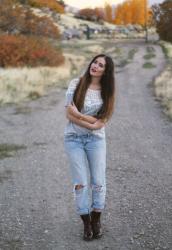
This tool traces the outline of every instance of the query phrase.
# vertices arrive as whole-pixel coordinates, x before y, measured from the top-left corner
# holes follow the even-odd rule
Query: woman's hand
[[[104,122],[100,119],[99,119],[93,124],[92,125],[92,129],[95,130],[100,129],[105,126],[105,122]]]
[[[73,102],[72,104],[68,105],[67,110],[67,118],[71,121],[77,124],[82,126],[86,125],[86,128],[93,130],[99,129],[105,126],[105,121],[101,120],[103,119],[98,119],[95,117],[89,115],[85,115],[80,112],[79,111]]]
[[[81,114],[78,110],[74,103],[73,103],[69,105],[68,108],[69,112],[79,118],[80,118]]]
[[[69,113],[67,113],[67,118],[72,122],[82,127],[92,130],[96,130],[101,128],[105,126],[105,123],[101,120],[100,119],[93,123],[87,122],[89,121],[85,121],[82,119],[75,118],[77,117]]]

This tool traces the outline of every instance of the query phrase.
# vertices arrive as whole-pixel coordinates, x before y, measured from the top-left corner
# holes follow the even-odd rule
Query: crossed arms
[[[73,103],[69,105],[68,105],[66,109],[66,117],[71,121],[76,124],[80,126],[88,129],[95,130],[99,129],[105,126],[105,121],[101,120],[89,115],[85,115],[78,111],[78,110],[74,103]]]

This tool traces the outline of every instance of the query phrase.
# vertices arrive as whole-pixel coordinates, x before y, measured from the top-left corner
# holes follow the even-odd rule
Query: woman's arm
[[[74,123],[80,126],[88,129],[95,130],[99,129],[105,126],[105,123],[99,119],[100,120],[98,120],[94,123],[93,124],[88,122],[75,117],[75,116],[69,113],[67,113],[67,118]]]
[[[97,118],[94,117],[89,115],[82,114],[82,113],[78,111],[77,106],[76,108],[75,104],[72,104],[68,106],[67,109],[67,113],[70,114],[79,119],[93,124],[97,121]]]

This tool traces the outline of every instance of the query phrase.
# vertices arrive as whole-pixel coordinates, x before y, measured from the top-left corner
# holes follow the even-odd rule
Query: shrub
[[[64,13],[64,6],[61,5],[63,4],[59,4],[56,0],[28,0],[28,3],[33,7],[41,8],[42,7],[48,7],[50,9],[55,11],[59,13]]]
[[[44,36],[54,38],[58,38],[60,37],[60,33],[58,28],[49,18],[45,16],[43,17],[39,17],[34,14],[30,9],[26,7],[20,6],[18,4],[14,4],[11,0],[7,0],[1,4],[0,5],[0,29],[5,32],[7,32],[11,34],[22,34],[33,35]]]
[[[153,5],[152,8],[154,20],[156,25],[157,31],[161,39],[167,41],[172,42],[172,34],[171,30],[172,18],[172,2],[171,0],[167,0],[162,3],[158,5]]]
[[[31,17],[33,16],[30,12],[30,11],[26,13],[25,17],[26,23],[24,28],[23,26],[23,34],[31,34],[33,35],[44,36],[58,39],[60,37],[60,33],[59,30],[48,17],[42,16],[44,17]]]
[[[82,9],[78,12],[78,16],[85,19],[92,21],[98,21],[104,18],[103,13],[102,13],[100,8],[90,9],[92,8],[84,8],[86,9]]]
[[[28,37],[21,35],[1,35],[0,38],[0,67],[7,67],[11,66],[15,67],[24,66],[32,66],[30,67],[37,66],[57,66],[64,62],[64,58],[61,51],[54,48],[48,41],[44,39],[40,40],[34,37]]]

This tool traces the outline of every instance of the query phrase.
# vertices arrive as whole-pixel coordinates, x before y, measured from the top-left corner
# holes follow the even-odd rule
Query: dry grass
[[[99,54],[103,52],[103,47],[99,45],[92,45],[90,46],[86,46],[84,49],[84,51],[90,53]]]
[[[158,99],[159,100],[161,101],[164,108],[166,114],[171,118],[172,118],[172,68],[169,64],[166,69],[161,73],[161,75],[157,77],[154,83],[155,87],[155,94]]]
[[[65,63],[58,67],[40,67],[30,68],[26,67],[20,68],[15,68],[1,69],[0,84],[0,104],[2,105],[8,103],[18,103],[22,101],[32,99],[36,99],[42,96],[47,92],[47,88],[51,86],[56,86],[60,88],[66,88],[67,86],[68,79],[73,77],[79,74],[83,73],[88,56],[90,58],[94,55],[102,52],[104,48],[100,45],[94,45],[88,42],[88,45],[84,46],[78,43],[76,48],[69,49],[68,48],[64,54],[65,58]],[[70,47],[70,45],[67,46]]]
[[[167,42],[163,41],[160,41],[159,43],[162,47],[164,52],[167,57],[168,58],[172,60],[172,43]]]
[[[0,85],[0,104],[11,103],[17,103],[23,100],[28,98],[30,99],[34,99],[44,95],[48,87],[53,85],[61,87],[63,86],[65,81],[74,73],[73,69],[76,64],[80,67],[83,65],[84,59],[82,56],[75,56],[71,54],[65,54],[65,63],[58,67],[44,67],[30,68],[26,67],[22,68],[10,68],[1,70]]]
[[[172,62],[172,44],[164,41],[160,41],[160,44],[162,47],[166,57],[169,59],[168,62],[167,66],[163,72],[162,71],[161,75],[156,78],[154,83],[155,87],[155,94],[158,100],[160,100],[164,108],[165,113],[172,119]]]
[[[8,144],[0,144],[0,159],[2,159],[8,157],[13,157],[16,152],[23,149],[26,149],[26,146],[24,145]]]

